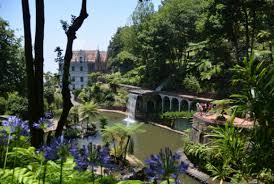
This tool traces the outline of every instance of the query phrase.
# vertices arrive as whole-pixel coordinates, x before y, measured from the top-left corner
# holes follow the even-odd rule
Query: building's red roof
[[[83,61],[88,62],[95,62],[97,53],[97,50],[80,50],[76,51],[73,51],[73,55],[71,61],[72,62],[79,62],[80,58],[81,55],[83,60]],[[107,52],[105,51],[100,51],[100,57],[102,62],[105,62],[107,58]]]
[[[216,119],[218,115],[216,114],[212,114],[200,113],[198,112],[194,114],[193,118],[196,119],[202,120],[204,122],[209,124],[224,125],[226,121],[217,121]],[[235,127],[242,128],[252,128],[254,126],[254,122],[249,120],[236,117],[235,118],[233,124]],[[227,120],[231,119],[230,118],[230,116],[226,115],[224,115]]]

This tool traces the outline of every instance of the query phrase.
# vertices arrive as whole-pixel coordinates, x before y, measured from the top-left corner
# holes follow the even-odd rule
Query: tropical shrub
[[[184,89],[185,89],[190,92],[196,93],[197,94],[201,92],[202,92],[202,90],[199,82],[195,76],[191,75],[187,75],[183,81],[183,85]]]
[[[137,67],[129,71],[125,74],[122,76],[121,81],[122,84],[126,84],[131,85],[138,86],[140,85],[142,80],[144,79],[142,78],[145,71],[145,66],[139,66],[141,67]]]
[[[76,89],[72,91],[74,92],[73,93],[75,97],[78,97],[79,93],[80,95],[81,89]]]
[[[183,118],[192,118],[192,117],[194,113],[192,112],[184,111],[180,111],[182,112],[166,112],[161,115],[161,118],[165,120],[169,120]]]
[[[99,119],[100,123],[100,128],[103,130],[104,129],[107,124],[108,126],[108,119],[104,117],[103,117]]]
[[[209,151],[210,151],[206,145],[198,143],[191,142],[189,139],[185,139],[184,142],[184,152],[188,158],[194,164],[199,167],[199,169],[205,172],[207,172],[206,165],[208,161],[208,157],[209,159],[211,154]]]
[[[19,95],[18,92],[14,92],[12,93],[8,93],[8,97],[6,103],[6,110],[5,114],[11,115],[15,115],[21,117],[21,118],[25,118],[27,117],[28,107],[28,103],[27,99]]]
[[[210,143],[206,145],[192,142],[187,140],[184,146],[184,150],[189,159],[195,164],[202,170],[214,176],[214,180],[218,178],[221,182],[230,180],[235,177],[241,172],[241,177],[248,181],[249,173],[247,169],[247,154],[248,144],[247,140],[244,135],[249,132],[244,132],[240,129],[235,128],[231,123],[235,120],[232,118],[230,122],[226,122],[225,126],[210,127],[207,135],[206,136],[210,138]]]
[[[86,87],[87,88],[82,89],[78,96],[78,97],[83,103],[93,101],[96,103],[100,106],[104,107],[108,107],[115,106],[122,107],[126,105],[127,96],[127,92],[124,89],[118,88],[114,85],[110,83],[111,84],[101,83],[95,83],[91,85]]]
[[[105,75],[99,72],[92,72],[94,73],[89,74],[88,85],[91,85],[95,83],[100,82],[100,81],[103,77]]]
[[[273,96],[274,88],[274,73],[273,64],[266,59],[254,54],[248,59],[244,59],[241,65],[236,65],[232,71],[234,72],[233,80],[233,84],[241,88],[237,93],[232,95],[231,98],[236,111],[248,116],[254,122],[254,126],[249,135],[248,134],[249,149],[247,153],[248,157],[249,168],[252,172],[252,174],[258,177],[262,176],[261,173],[265,173],[265,171],[272,171],[273,175],[274,165],[268,161],[274,159],[274,110],[273,112],[274,100]],[[260,178],[263,182],[264,179]]]
[[[104,130],[103,128],[102,134],[103,140],[105,143],[113,145],[113,149],[112,152],[115,157],[116,158],[124,160],[126,159],[126,155],[128,152],[129,145],[131,141],[134,141],[131,138],[132,135],[139,132],[139,133],[143,133],[145,131],[141,129],[142,124],[133,124],[128,126],[122,123],[116,123],[112,126],[106,126]]]
[[[6,109],[6,101],[4,97],[0,97],[0,115],[3,115],[5,113]]]
[[[160,115],[162,116],[160,116],[162,120],[164,120],[167,125],[168,126],[173,127],[176,119],[186,118],[188,119],[192,117],[194,113],[192,112],[184,111],[180,111],[182,112],[166,112],[162,114]]]

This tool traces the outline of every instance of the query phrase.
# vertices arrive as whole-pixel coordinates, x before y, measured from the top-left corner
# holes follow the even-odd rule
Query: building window
[[[74,65],[73,67],[72,65],[72,71],[76,70],[75,69]]]
[[[80,67],[80,71],[83,71],[83,67],[81,65]]]
[[[84,62],[83,61],[83,57],[80,57],[80,63]]]
[[[75,81],[75,77],[72,77],[71,81],[74,82]]]
[[[84,86],[82,84],[81,86],[82,90]]]
[[[80,81],[83,82],[84,81],[83,77],[80,77]]]
[[[73,84],[73,90],[75,90],[75,84]]]

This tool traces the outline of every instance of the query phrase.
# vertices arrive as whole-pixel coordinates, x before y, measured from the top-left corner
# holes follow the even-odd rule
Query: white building
[[[105,72],[106,70],[106,62],[107,54],[105,51],[93,50],[81,50],[77,51],[73,51],[73,54],[70,65],[70,79],[71,83],[70,84],[70,89],[79,89],[83,88],[87,85],[88,81],[88,75],[93,72]],[[62,79],[63,68],[63,64],[59,64],[59,73]]]

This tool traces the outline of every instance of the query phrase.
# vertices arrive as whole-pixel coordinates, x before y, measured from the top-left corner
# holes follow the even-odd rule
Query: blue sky
[[[86,49],[95,49],[106,50],[112,35],[115,33],[118,27],[129,23],[130,16],[137,4],[137,0],[87,0],[87,9],[89,16],[77,33],[77,39],[74,41],[73,50]],[[65,50],[66,41],[66,37],[64,32],[61,27],[60,20],[66,20],[70,21],[71,14],[78,16],[81,6],[81,0],[45,0],[45,28],[44,51],[44,71],[57,72],[57,64],[53,61],[57,54],[53,52],[57,45],[58,46]],[[23,22],[21,4],[21,0],[0,0],[0,17],[9,22],[11,28],[16,30],[16,36],[23,36]],[[32,39],[34,42],[35,10],[35,0],[29,0],[32,26]],[[155,9],[159,5],[161,0],[154,0],[152,1],[155,5]]]

